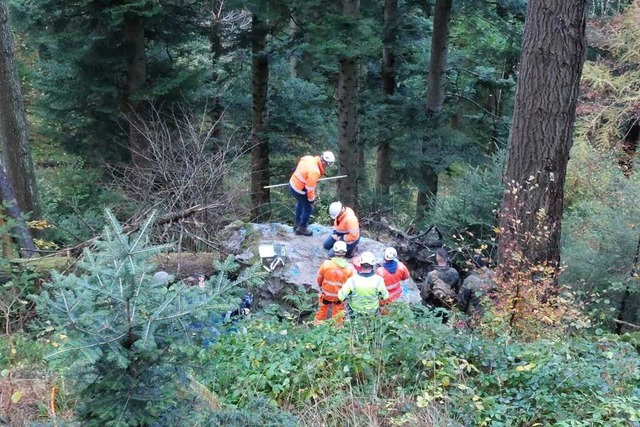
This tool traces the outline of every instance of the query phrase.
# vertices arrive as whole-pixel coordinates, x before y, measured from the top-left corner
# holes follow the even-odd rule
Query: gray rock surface
[[[285,246],[287,255],[284,265],[279,266],[269,273],[261,297],[279,301],[287,288],[296,288],[305,292],[314,293],[320,292],[316,282],[316,274],[321,264],[328,256],[322,245],[323,241],[331,232],[332,228],[312,223],[308,228],[315,233],[311,237],[295,235],[291,226],[276,223],[264,224],[249,224],[237,222],[229,225],[225,230],[226,250],[236,256],[236,260],[242,263],[249,264],[260,261],[258,250],[260,244],[280,244]],[[374,240],[362,237],[356,255],[368,251],[374,252],[381,264],[385,244]],[[401,300],[413,303],[420,303],[420,293],[415,283],[410,279],[403,289]]]

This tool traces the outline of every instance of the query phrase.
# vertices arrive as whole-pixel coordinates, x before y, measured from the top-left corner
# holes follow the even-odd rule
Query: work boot
[[[306,227],[304,226],[299,226],[295,231],[295,233],[296,235],[311,236],[313,235],[313,232]]]
[[[301,225],[297,222],[295,222],[293,226],[293,231],[295,232],[298,228]]]

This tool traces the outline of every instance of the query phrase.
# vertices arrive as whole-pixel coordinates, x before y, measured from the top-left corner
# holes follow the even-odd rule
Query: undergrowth
[[[317,328],[269,319],[255,319],[246,325],[247,333],[222,336],[210,351],[202,353],[200,364],[207,367],[200,377],[223,401],[241,406],[258,396],[266,397],[297,414],[301,425],[488,425],[495,426],[572,425],[631,426],[640,420],[640,364],[636,349],[614,336],[594,336],[588,339],[568,336],[563,339],[542,339],[529,343],[523,343],[498,331],[495,338],[486,338],[477,332],[459,331],[441,323],[430,312],[399,305],[391,316],[347,322],[343,328],[337,328],[327,323]]]

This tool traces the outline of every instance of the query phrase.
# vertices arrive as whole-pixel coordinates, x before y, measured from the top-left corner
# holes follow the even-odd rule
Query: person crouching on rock
[[[334,257],[323,262],[317,274],[317,282],[321,289],[319,297],[319,307],[314,319],[314,323],[318,324],[327,319],[335,318],[340,325],[344,317],[344,304],[338,297],[338,292],[346,281],[355,274],[353,268],[347,261],[345,257],[347,252],[347,244],[342,241],[336,241],[333,246]]]
[[[368,315],[377,314],[379,307],[379,301],[389,298],[389,293],[386,288],[382,277],[376,274],[374,269],[375,261],[375,255],[367,251],[360,256],[360,261],[361,271],[350,278],[347,281],[338,292],[338,297],[341,301],[348,300],[349,315]]]
[[[332,249],[333,244],[337,241],[344,241],[347,245],[347,252],[346,257],[351,258],[356,251],[360,238],[360,231],[359,222],[357,217],[352,209],[343,205],[340,201],[332,203],[329,208],[329,215],[334,221],[334,229],[331,235],[327,237],[323,244],[324,249],[329,251],[329,257],[333,256]]]

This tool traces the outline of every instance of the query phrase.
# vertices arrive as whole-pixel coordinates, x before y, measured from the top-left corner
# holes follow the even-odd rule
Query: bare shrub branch
[[[132,220],[133,224],[151,210],[158,209],[165,217],[199,206],[208,207],[193,213],[188,220],[171,221],[156,227],[155,238],[162,242],[181,240],[182,249],[197,250],[198,242],[215,240],[211,236],[230,221],[245,214],[238,200],[246,195],[247,189],[239,184],[242,180],[238,166],[239,159],[250,149],[249,140],[237,138],[234,133],[222,140],[215,138],[215,128],[221,124],[214,121],[206,114],[196,115],[184,109],[172,109],[167,112],[151,107],[147,120],[136,120],[132,123],[148,143],[146,152],[136,154],[145,158],[145,165],[122,164],[111,168],[112,175],[117,185],[122,188],[138,208]]]

